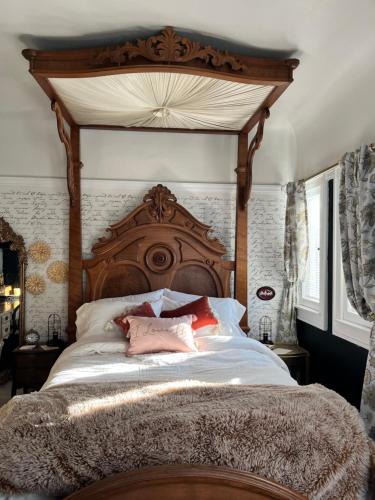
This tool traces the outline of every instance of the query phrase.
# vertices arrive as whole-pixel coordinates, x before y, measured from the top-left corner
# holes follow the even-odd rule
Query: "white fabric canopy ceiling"
[[[241,130],[243,126],[273,89],[273,86],[245,84],[206,77],[184,74],[159,72],[161,73],[135,73],[83,78],[49,78],[50,82],[71,114],[76,123],[80,125],[106,125],[130,127],[140,127]]]

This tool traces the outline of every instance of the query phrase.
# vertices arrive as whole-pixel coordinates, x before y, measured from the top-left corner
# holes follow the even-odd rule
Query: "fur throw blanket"
[[[356,499],[364,497],[369,481],[374,454],[357,411],[337,394],[319,385],[300,386],[227,386],[184,381],[135,386],[124,383],[112,383],[68,385],[14,398],[0,410],[0,493],[28,492],[66,495],[90,483],[116,473],[146,466],[181,463],[222,465],[251,472],[276,481],[304,493],[311,499]]]

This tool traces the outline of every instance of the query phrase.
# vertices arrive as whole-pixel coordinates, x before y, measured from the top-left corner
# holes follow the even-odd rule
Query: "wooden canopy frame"
[[[270,59],[249,57],[218,50],[210,46],[203,46],[198,42],[177,34],[171,27],[167,27],[158,35],[114,46],[65,51],[41,51],[26,49],[23,54],[30,64],[29,71],[49,97],[56,116],[59,136],[65,147],[67,160],[67,178],[70,201],[68,336],[70,342],[75,341],[75,326],[76,310],[83,302],[82,269],[81,217],[80,193],[81,189],[80,174],[80,128],[195,133],[234,134],[238,136],[237,192],[236,216],[235,271],[234,296],[247,307],[247,203],[251,194],[252,174],[252,163],[255,152],[261,145],[265,120],[269,117],[269,109],[293,81],[293,72],[300,62],[296,59]],[[240,130],[204,129],[181,129],[142,127],[122,127],[107,125],[77,124],[61,98],[50,83],[49,78],[83,78],[130,73],[150,73],[154,72],[177,73],[201,76],[248,84],[274,86],[272,90]],[[248,330],[246,314],[241,322],[242,329]],[[257,125],[254,136],[249,145],[248,134]],[[66,130],[66,122],[71,129]]]

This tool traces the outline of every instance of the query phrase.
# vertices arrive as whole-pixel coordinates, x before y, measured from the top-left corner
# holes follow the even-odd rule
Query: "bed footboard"
[[[304,496],[282,485],[248,472],[232,469],[226,467],[199,465],[164,465],[162,466],[148,467],[140,470],[117,474],[79,490],[66,498],[65,500],[119,500],[224,500],[232,499],[243,500],[263,500],[267,499],[288,500],[307,500]]]

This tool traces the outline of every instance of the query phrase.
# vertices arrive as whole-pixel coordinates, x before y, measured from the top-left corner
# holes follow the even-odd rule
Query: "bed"
[[[53,52],[27,50],[23,53],[30,64],[30,72],[51,100],[60,138],[66,149],[68,191],[70,196],[68,334],[70,345],[59,358],[41,392],[16,397],[0,410],[0,490],[4,496],[29,493],[61,497],[72,493],[72,498],[155,498],[167,498],[171,491],[177,491],[181,498],[292,498],[347,499],[366,498],[372,471],[373,451],[357,411],[336,394],[320,386],[299,387],[290,376],[286,366],[269,348],[247,337],[247,204],[251,190],[253,157],[262,140],[264,124],[270,108],[293,81],[293,70],[299,65],[296,59],[259,59],[206,48],[166,27],[160,35],[111,47]],[[92,248],[92,258],[83,261],[81,249],[80,164],[80,128],[232,134],[238,135],[238,153],[235,260],[226,260],[226,248],[210,235],[211,228],[197,220],[181,205],[167,187],[159,184],[146,193],[142,204],[121,221],[109,228],[109,235],[100,239]],[[163,312],[170,300],[181,308],[204,296],[218,319],[218,331],[194,335],[195,350],[188,352],[163,352],[129,356],[129,343],[110,323],[126,302],[149,300]],[[162,99],[145,108],[145,83],[159,89],[199,89],[199,100],[184,108],[186,96],[176,93],[172,102]],[[135,87],[142,102],[136,109],[116,108]],[[248,133],[256,126],[254,137],[248,144]],[[135,487],[139,496],[129,496]],[[112,92],[121,88],[121,95]]]
[[[152,484],[145,477],[154,477],[161,499],[170,489],[165,470],[190,494],[203,482],[212,498],[226,498],[231,487],[233,495],[240,485],[249,496],[247,479],[257,492],[253,477],[264,480],[269,495],[278,488],[290,489],[289,498],[300,493],[312,498],[364,498],[370,477],[372,449],[357,411],[336,394],[320,386],[301,387],[292,379],[284,362],[265,345],[246,336],[240,324],[246,308],[230,295],[230,276],[234,263],[225,259],[225,249],[219,241],[210,237],[210,228],[197,221],[165,186],[157,185],[145,195],[144,202],[120,222],[109,228],[109,237],[100,239],[92,248],[93,256],[82,264],[87,273],[87,294],[84,304],[77,310],[76,339],[60,356],[40,392],[16,397],[0,410],[0,449],[13,451],[2,455],[0,466],[0,492],[14,495],[30,493],[60,498],[91,485],[87,495],[103,493],[101,480],[111,477],[127,491],[131,478],[152,492]],[[170,315],[207,297],[217,323],[194,330],[195,350],[180,352],[154,352],[129,356],[132,339],[128,340],[114,319],[126,309],[150,303],[156,316]],[[110,480],[106,496],[116,495]],[[212,485],[213,476],[224,483]],[[142,477],[132,476],[138,469]],[[217,488],[224,488],[221,497]]]

